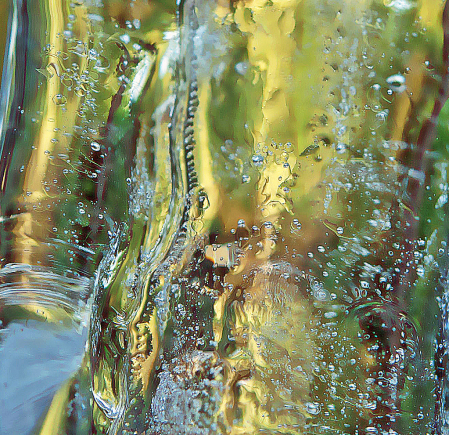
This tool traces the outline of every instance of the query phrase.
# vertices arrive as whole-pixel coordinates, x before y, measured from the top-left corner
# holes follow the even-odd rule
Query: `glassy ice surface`
[[[449,49],[449,5],[440,0],[250,0],[118,1],[14,0],[10,3],[1,92],[0,125],[0,434],[402,434],[448,434],[448,277]]]

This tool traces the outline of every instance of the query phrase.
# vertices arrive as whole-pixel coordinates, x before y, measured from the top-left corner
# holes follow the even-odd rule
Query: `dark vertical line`
[[[416,216],[421,206],[425,183],[428,162],[424,154],[431,149],[436,133],[438,118],[440,113],[449,96],[449,3],[446,1],[442,16],[442,24],[444,35],[442,52],[444,69],[443,77],[431,115],[423,124],[420,130],[415,149],[413,152],[408,173],[403,175],[407,182],[404,194],[404,199],[408,208],[404,210],[404,241],[405,249],[398,272],[393,277],[394,296],[399,304],[402,305],[404,295],[414,280],[416,272],[413,266],[414,262],[413,254],[414,250],[414,241],[417,237],[418,223]],[[410,149],[403,155],[399,156],[398,160],[407,167]]]
[[[3,127],[7,128],[4,143],[0,145],[1,149],[0,164],[0,190],[2,198],[6,194],[9,175],[9,171],[17,138],[19,125],[22,117],[19,107],[23,107],[26,83],[28,38],[29,28],[29,20],[27,8],[27,0],[17,0],[19,4],[18,7],[18,18],[16,59],[14,67],[15,73],[15,85],[13,99],[11,106],[11,110],[8,122],[8,126]],[[1,210],[1,213],[7,215],[13,212],[9,210]],[[3,83],[5,87],[9,83]],[[12,174],[13,177],[18,174]],[[13,10],[11,10],[11,17]]]
[[[388,319],[394,319],[395,312],[406,312],[406,296],[413,288],[416,277],[416,272],[414,259],[415,243],[418,235],[419,223],[417,219],[422,203],[426,180],[428,176],[428,160],[425,155],[431,148],[436,135],[438,119],[442,109],[449,96],[449,4],[446,0],[444,7],[441,20],[443,31],[443,42],[442,55],[444,68],[442,72],[442,80],[436,97],[430,117],[422,123],[415,146],[409,142],[409,147],[397,157],[398,162],[408,170],[398,178],[400,182],[404,182],[405,186],[402,198],[406,206],[401,211],[399,201],[392,205],[392,220],[397,219],[397,223],[401,225],[404,245],[403,253],[392,275],[392,282],[393,290],[390,297],[397,308],[384,318],[380,315],[379,319],[388,325]],[[406,373],[407,367],[403,368],[397,360],[390,364],[389,358],[377,356],[377,365],[383,368],[385,372],[401,378],[394,390],[386,390],[389,396],[385,398],[387,405],[376,414],[379,425],[384,431],[388,432],[394,423],[388,418],[387,413],[397,415],[401,408],[401,391],[404,385],[403,378]],[[446,374],[442,372],[442,365],[447,357],[442,354],[446,351],[438,346],[435,353],[436,387],[436,396],[435,411],[432,434],[441,435],[442,409],[444,402],[444,391],[443,386]],[[393,323],[396,327],[389,332],[387,344],[387,356],[391,356],[394,351],[402,347],[400,334],[402,329]],[[445,339],[442,329],[436,338],[444,346]],[[447,312],[442,313],[442,321],[447,318]],[[393,400],[393,392],[397,398]]]
[[[442,16],[443,40],[443,50],[442,54],[444,67],[442,81],[438,91],[438,96],[435,101],[433,109],[430,118],[425,121],[420,130],[416,145],[416,149],[412,164],[412,168],[416,171],[425,173],[427,162],[425,158],[425,154],[431,147],[436,135],[436,131],[439,115],[444,105],[449,97],[449,5],[446,1]],[[416,212],[421,204],[421,199],[423,191],[423,183],[416,179],[408,177],[407,192],[409,196],[411,208]]]
[[[406,290],[413,282],[416,272],[412,266],[413,262],[413,242],[416,238],[418,230],[418,223],[415,218],[421,206],[425,183],[421,176],[427,177],[427,167],[428,163],[425,154],[431,148],[436,135],[439,116],[444,105],[449,97],[449,4],[446,0],[442,15],[443,43],[442,55],[443,59],[443,68],[442,79],[430,118],[425,121],[420,130],[410,166],[415,172],[414,176],[406,173],[407,181],[406,193],[408,197],[410,211],[405,211],[405,234],[406,254],[402,260],[400,270],[396,277],[395,295],[401,303]],[[435,407],[432,431],[432,435],[441,435],[443,418],[442,413],[444,409],[444,386],[446,375],[447,357],[445,324],[447,323],[447,301],[443,294],[441,312],[440,327],[436,338],[437,344],[434,357],[435,367]],[[439,286],[444,294],[446,286]],[[401,162],[406,164],[406,160]]]

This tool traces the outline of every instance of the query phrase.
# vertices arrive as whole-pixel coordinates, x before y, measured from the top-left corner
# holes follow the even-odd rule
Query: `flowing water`
[[[3,8],[5,24],[9,13],[1,92],[0,125],[0,434],[233,434],[448,434],[449,259],[448,182],[449,144],[449,5],[440,0],[125,0],[13,0]]]

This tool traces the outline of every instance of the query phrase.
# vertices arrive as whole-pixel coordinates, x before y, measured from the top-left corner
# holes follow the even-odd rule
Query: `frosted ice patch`
[[[405,91],[407,87],[406,86],[406,80],[404,76],[400,74],[395,74],[391,76],[389,76],[386,80],[386,81],[389,86],[391,90],[396,92],[401,93]]]
[[[402,12],[407,11],[417,6],[416,2],[411,1],[407,0],[394,0],[388,1],[388,0],[385,2],[385,6],[389,7],[398,12]]]
[[[50,404],[53,396],[62,383],[68,379],[81,364],[87,337],[87,328],[83,328],[80,333],[73,329],[65,329],[57,325],[30,320],[25,323],[13,322],[3,332],[0,347],[0,434],[26,434],[30,433]]]

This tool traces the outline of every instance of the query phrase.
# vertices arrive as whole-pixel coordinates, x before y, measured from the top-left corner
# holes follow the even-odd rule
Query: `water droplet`
[[[315,402],[306,402],[305,405],[307,412],[312,415],[316,415],[320,413],[321,409],[321,407],[319,403]]]
[[[235,67],[236,72],[241,75],[245,75],[248,69],[248,64],[245,62],[240,62],[236,64]]]
[[[340,143],[336,144],[335,149],[337,153],[341,154],[345,152],[347,148],[346,144],[339,142]]]
[[[245,227],[245,225],[246,225],[244,220],[242,219],[241,218],[238,222],[238,227]]]
[[[97,142],[93,141],[92,143],[91,141],[91,149],[96,152],[100,151],[101,147],[101,145]]]
[[[394,74],[386,79],[386,81],[389,86],[391,90],[399,93],[403,92],[407,89],[406,88],[405,82],[406,80],[404,76],[400,74]]]
[[[120,39],[123,43],[128,44],[130,41],[130,36],[128,34],[124,34],[120,36]]]
[[[58,105],[62,105],[66,104],[67,100],[65,96],[61,94],[56,94],[52,99],[55,104]]]
[[[104,19],[101,15],[95,14],[88,14],[89,21],[90,20],[96,22],[103,22],[104,20]]]

